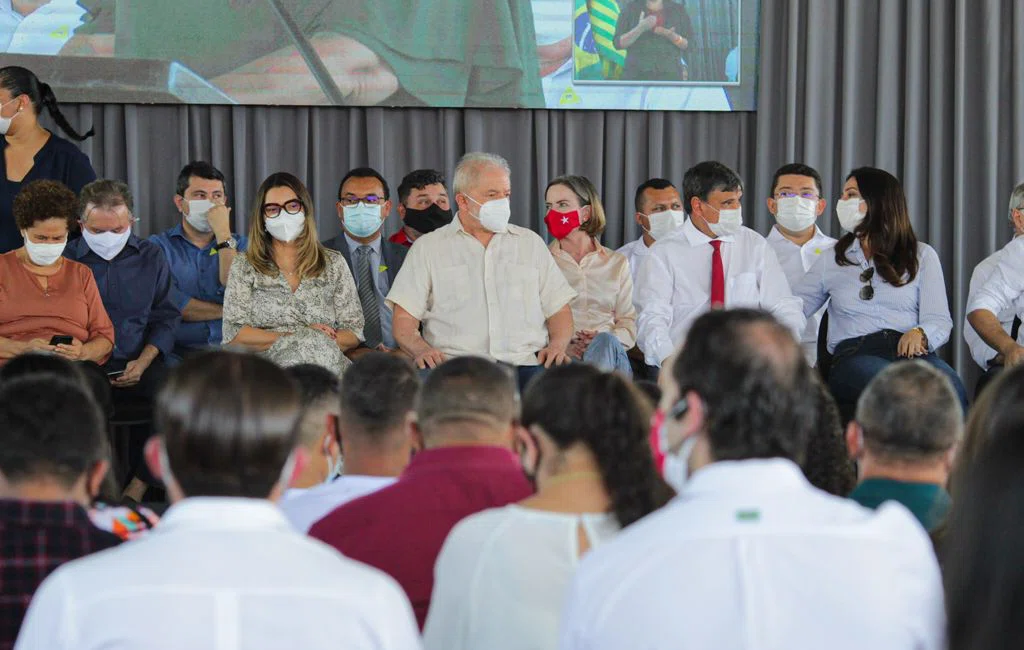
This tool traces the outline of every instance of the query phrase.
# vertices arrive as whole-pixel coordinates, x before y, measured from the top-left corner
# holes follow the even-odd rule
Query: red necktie
[[[711,276],[711,309],[718,309],[724,308],[725,304],[725,281],[721,250],[722,240],[714,239],[709,242],[713,248]]]

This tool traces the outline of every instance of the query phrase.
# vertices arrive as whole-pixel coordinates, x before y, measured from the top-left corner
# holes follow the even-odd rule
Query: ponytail
[[[0,86],[10,92],[13,96],[28,95],[34,111],[39,116],[44,106],[57,126],[69,137],[80,142],[94,135],[93,127],[83,135],[70,125],[60,109],[57,99],[50,85],[39,80],[34,73],[27,69],[19,66],[7,66],[0,69]]]
[[[585,445],[595,457],[605,489],[611,501],[611,511],[621,527],[628,526],[665,504],[673,496],[657,472],[648,439],[649,406],[646,397],[626,379],[619,375],[604,373],[586,364],[573,364],[551,369],[532,382],[524,397],[522,422],[524,426],[539,425],[559,448],[564,450],[578,443]]]

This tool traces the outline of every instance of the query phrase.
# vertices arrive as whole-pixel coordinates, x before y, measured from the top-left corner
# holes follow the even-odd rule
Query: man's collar
[[[766,239],[771,242],[786,241],[796,246],[800,246],[788,238],[781,232],[777,223],[772,226],[769,234]],[[812,236],[803,246],[809,245],[828,237],[819,228],[816,223],[814,226],[814,232]]]
[[[378,236],[372,241],[366,244],[361,243],[352,238],[348,231],[343,229],[342,235],[345,239],[350,251],[354,252],[363,245],[368,246],[376,252],[380,257],[382,250],[382,236],[379,230],[378,232]]]
[[[457,233],[460,232],[472,237],[473,235],[466,230],[463,225],[460,216],[460,212],[457,211],[451,223],[441,228],[451,228],[453,232]],[[507,227],[506,231],[501,233],[495,233],[488,231],[486,231],[493,235],[497,235],[508,234],[516,236],[520,236],[524,230],[518,226],[510,223]],[[468,219],[473,219],[473,217],[469,215]]]
[[[261,529],[283,531],[288,531],[292,528],[279,509],[270,500],[233,497],[189,497],[173,505],[161,519],[159,530],[163,532],[172,532],[176,530],[219,529]]]
[[[716,461],[697,470],[685,485],[680,495],[686,498],[708,494],[737,493],[749,492],[753,494],[760,494],[767,490],[782,488],[793,489],[808,488],[809,484],[798,466],[790,460],[781,458],[729,461]]]
[[[696,247],[709,244],[714,238],[710,237],[698,229],[693,224],[691,217],[684,224],[680,230],[691,246]],[[720,241],[730,243],[736,241],[734,236],[718,237]]]

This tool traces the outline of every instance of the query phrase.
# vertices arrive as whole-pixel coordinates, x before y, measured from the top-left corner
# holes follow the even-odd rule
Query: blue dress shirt
[[[45,179],[60,181],[70,188],[77,195],[85,185],[97,178],[87,156],[75,145],[68,141],[55,135],[52,135],[35,156],[32,167],[23,179],[17,182],[8,180],[5,157],[0,155],[0,254],[23,246],[23,241],[20,232],[15,223],[12,210],[14,198],[24,185],[34,180]],[[8,145],[5,138],[0,137],[5,150]]]
[[[109,262],[90,249],[84,238],[69,243],[65,253],[65,257],[88,265],[93,273],[104,305],[114,325],[116,341],[110,361],[125,362],[137,359],[146,344],[152,344],[166,357],[173,351],[175,332],[181,319],[181,312],[171,300],[171,276],[168,264],[160,247],[132,234],[123,250]]]
[[[149,241],[158,245],[163,251],[169,265],[172,281],[170,292],[170,300],[179,311],[183,311],[188,302],[192,299],[223,305],[225,287],[219,281],[219,258],[214,238],[203,249],[197,248],[186,236],[180,223],[167,231],[150,236]],[[175,333],[175,354],[182,356],[185,351],[220,346],[222,337],[222,319],[202,321],[188,321],[182,320]],[[246,250],[248,238],[233,234],[238,243],[238,252]]]
[[[382,257],[382,237],[377,237],[374,241],[367,244],[372,250],[370,262],[372,271],[376,267],[375,282],[383,343],[387,348],[396,349],[397,345],[394,339],[392,322],[393,314],[386,304],[385,299],[390,289],[390,283],[387,268]],[[347,242],[352,260],[352,273],[357,286],[360,281],[357,264],[357,250],[363,245],[351,238],[346,231],[344,235]]]
[[[923,243],[918,244],[919,271],[913,280],[900,287],[889,285],[876,271],[871,281],[875,293],[871,300],[862,300],[858,294],[867,283],[860,280],[860,275],[874,264],[865,258],[859,241],[855,239],[847,250],[846,255],[853,265],[839,267],[832,252],[821,255],[801,281],[793,287],[793,294],[803,300],[805,316],[810,317],[831,297],[828,309],[829,319],[827,348],[830,353],[843,341],[868,335],[886,329],[904,332],[919,326],[926,332],[930,351],[934,351],[948,341],[953,324],[948,304],[942,268],[937,254],[933,248]]]

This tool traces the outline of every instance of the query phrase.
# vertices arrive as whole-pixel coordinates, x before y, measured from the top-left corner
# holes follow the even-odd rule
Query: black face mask
[[[442,208],[435,203],[422,210],[418,210],[406,207],[404,220],[404,224],[422,234],[426,234],[450,223],[453,218],[451,211]]]

